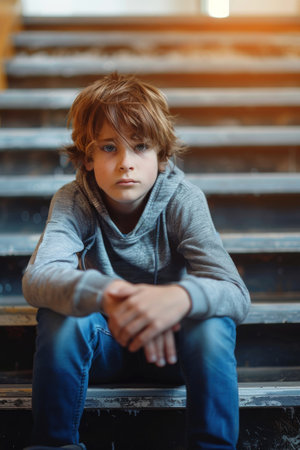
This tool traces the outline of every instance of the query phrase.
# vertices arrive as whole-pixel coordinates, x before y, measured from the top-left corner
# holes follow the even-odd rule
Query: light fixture
[[[207,0],[206,3],[207,14],[212,17],[221,18],[228,17],[229,15],[229,1],[231,0]]]

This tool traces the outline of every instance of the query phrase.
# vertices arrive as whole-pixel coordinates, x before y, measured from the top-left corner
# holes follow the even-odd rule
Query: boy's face
[[[137,211],[143,204],[145,199],[155,182],[158,174],[159,166],[157,153],[156,149],[150,146],[143,140],[131,135],[130,131],[125,137],[126,141],[121,137],[108,122],[105,121],[98,137],[97,144],[93,153],[93,160],[85,163],[86,170],[94,170],[95,178],[98,185],[104,193],[106,202],[109,209],[116,213],[120,212],[127,213]]]

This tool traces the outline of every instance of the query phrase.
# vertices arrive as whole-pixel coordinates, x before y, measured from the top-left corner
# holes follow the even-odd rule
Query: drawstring
[[[86,270],[85,261],[85,257],[87,252],[91,249],[95,242],[96,238],[96,232],[94,235],[89,238],[89,241],[85,247],[82,253],[81,254],[81,264],[82,270]]]
[[[160,217],[159,215],[156,226],[155,246],[155,252],[154,256],[155,260],[154,271],[154,280],[153,282],[155,286],[157,284],[158,272],[158,257],[159,241],[159,237],[160,221]]]

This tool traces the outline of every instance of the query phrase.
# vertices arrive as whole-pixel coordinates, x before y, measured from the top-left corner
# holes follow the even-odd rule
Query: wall
[[[5,89],[6,85],[4,70],[4,62],[7,57],[11,55],[12,49],[10,42],[10,36],[11,32],[12,32],[20,27],[20,20],[21,6],[19,0],[0,0],[0,89]]]
[[[246,15],[244,14],[253,15],[300,15],[300,0],[239,0],[230,0],[230,14],[233,15]]]

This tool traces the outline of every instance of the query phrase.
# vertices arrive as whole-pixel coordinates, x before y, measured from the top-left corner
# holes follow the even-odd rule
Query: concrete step
[[[222,74],[229,73],[267,73],[271,76],[274,72],[282,75],[291,73],[299,74],[300,70],[300,62],[298,58],[266,58],[262,59],[258,58],[241,58],[233,57],[222,60],[213,57],[206,59],[199,57],[180,57],[171,55],[167,57],[141,57],[128,56],[120,57],[109,57],[103,56],[98,58],[92,55],[74,56],[53,56],[43,55],[36,57],[18,55],[6,63],[6,72],[8,76],[22,77],[56,75],[61,75],[67,77],[79,75],[87,75],[94,74],[99,76],[116,70],[123,73],[148,74],[154,73],[171,74],[182,73],[193,74],[218,73]]]
[[[147,16],[147,22],[143,16],[86,16],[82,17],[70,16],[41,16],[27,16],[23,17],[23,25],[25,30],[59,30],[66,31],[79,30],[92,31],[90,30],[105,31],[111,30],[118,31],[154,31],[158,32],[165,31],[173,31],[177,32],[182,31],[188,32],[193,31],[226,33],[239,32],[255,32],[253,33],[263,32],[267,36],[268,33],[296,33],[300,32],[300,22],[299,17],[295,16],[279,17],[281,16],[231,16],[221,20],[197,14],[198,15]]]
[[[67,87],[73,87],[84,86],[104,75],[116,71],[123,73],[134,73],[141,78],[152,82],[159,87],[202,87],[206,86],[231,87],[258,86],[265,87],[300,86],[300,64],[299,57],[276,58],[276,57],[265,58],[230,56],[219,57],[193,56],[164,55],[160,57],[123,54],[119,56],[110,56],[104,55],[100,57],[91,55],[73,56],[57,56],[41,55],[37,57],[18,55],[5,63],[5,68],[10,88]]]
[[[296,253],[300,253],[300,232],[272,233],[244,233],[221,233],[221,237],[224,245],[228,252],[232,254],[241,254]],[[0,233],[0,256],[12,256],[31,255],[37,245],[40,235],[27,233]]]
[[[84,32],[64,31],[23,31],[13,36],[13,44],[17,51],[31,53],[46,51],[57,54],[73,51],[78,52],[92,49],[104,53],[112,54],[116,52],[125,51],[135,54],[165,54],[174,50],[177,54],[199,52],[208,54],[227,51],[237,53],[241,55],[251,55],[268,56],[272,55],[281,56],[294,54],[299,56],[300,40],[300,34],[290,33],[273,34],[246,32],[225,33],[221,34],[216,32],[173,32],[127,31]]]
[[[212,88],[208,89],[196,88],[166,88],[162,90],[166,96],[169,104],[171,108],[188,107],[200,107],[204,108],[215,107],[258,107],[269,106],[273,107],[282,106],[300,106],[300,89],[291,87],[282,88]],[[10,110],[19,109],[29,110],[36,109],[42,110],[47,109],[51,109],[55,110],[62,109],[69,109],[76,96],[79,92],[79,89],[10,89],[0,92],[0,109]]]
[[[267,147],[271,149],[274,147],[289,146],[299,146],[300,138],[300,127],[296,126],[282,126],[274,127],[262,126],[240,127],[236,126],[218,127],[197,127],[180,126],[176,127],[176,135],[189,147],[205,148],[210,147]],[[51,149],[55,150],[67,144],[71,143],[71,132],[65,128],[61,127],[57,128],[20,128],[0,129],[0,151],[15,150],[30,150],[34,149],[45,150]]]
[[[279,126],[300,125],[300,90],[296,88],[210,88],[205,89],[197,88],[169,88],[163,89],[168,101],[171,112],[176,118],[177,125],[218,126],[229,125],[252,126],[259,125],[270,126],[274,125]],[[2,127],[37,127],[62,126],[66,125],[67,112],[79,90],[75,89],[10,89],[0,92],[0,116]]]
[[[251,195],[280,194],[300,194],[300,174],[293,174],[289,173],[275,174],[271,173],[263,174],[251,174],[247,173],[239,174],[229,174],[207,174],[195,175],[187,174],[187,179],[204,191],[206,195],[243,195],[247,194]],[[62,186],[74,180],[74,175],[68,175],[16,176],[0,176],[0,197],[50,197]]]
[[[285,302],[285,298],[289,296],[285,293],[282,293],[280,297],[283,303],[272,303],[272,296],[269,294],[270,303],[252,303],[250,311],[243,324],[263,324],[300,323],[300,293],[297,294],[298,302]],[[36,325],[36,308],[30,306],[25,300],[23,296],[0,296],[0,326],[32,326]]]
[[[164,387],[150,386],[152,387],[114,386],[110,385],[105,387],[89,387],[85,404],[85,409],[122,409],[129,410],[164,409],[181,409],[186,407],[186,391],[185,386],[173,387]],[[300,406],[300,386],[299,382],[266,382],[262,383],[239,383],[239,402],[240,408],[247,408],[288,407],[295,407]],[[0,387],[0,409],[8,410],[13,409],[20,409],[22,410],[31,409],[31,385],[8,385],[2,384]]]

